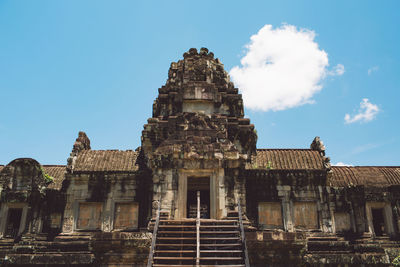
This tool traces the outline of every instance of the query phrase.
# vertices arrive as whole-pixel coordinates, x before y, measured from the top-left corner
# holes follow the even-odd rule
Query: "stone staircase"
[[[0,245],[0,256],[3,260],[3,264],[13,263],[19,265],[32,265],[57,264],[65,265],[63,264],[87,263],[89,264],[93,262],[94,256],[90,251],[89,245],[90,235],[84,234],[77,234],[73,235],[61,234],[52,241],[48,241],[47,234],[24,234],[18,242],[14,240],[1,240]]]
[[[4,238],[6,239],[0,239],[0,259],[4,259],[7,254],[13,248],[14,244],[14,239],[8,239]]]
[[[335,235],[329,234],[324,234],[320,235],[309,236],[307,239],[307,252],[315,254],[347,254],[352,252],[352,248],[349,241],[347,241],[342,238]]]
[[[241,242],[239,225],[236,212],[231,212],[225,220],[205,219],[200,219],[200,266],[245,266],[243,246]],[[157,237],[153,262],[153,266],[157,267],[176,266],[196,266],[196,250],[197,246],[196,231],[196,219],[170,220],[161,214]]]
[[[400,249],[400,245],[398,241],[392,240],[387,236],[373,237],[367,233],[350,240],[345,238],[339,234],[337,235],[325,233],[319,233],[321,234],[312,235],[307,237],[307,251],[303,257],[310,265],[317,265],[328,262],[332,265],[339,264],[343,262],[352,262],[355,264],[361,264],[363,262],[370,262],[380,266],[389,266],[392,260],[397,256]]]

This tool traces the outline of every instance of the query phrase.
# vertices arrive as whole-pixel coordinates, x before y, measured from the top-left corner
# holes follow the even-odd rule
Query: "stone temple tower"
[[[177,219],[191,217],[191,207],[195,206],[196,201],[195,193],[200,190],[203,217],[220,219],[226,216],[228,210],[235,209],[239,197],[243,206],[245,206],[245,187],[244,178],[241,172],[246,164],[255,153],[257,137],[254,127],[244,115],[242,96],[230,81],[228,75],[219,59],[215,59],[213,53],[202,47],[199,52],[193,47],[183,55],[184,59],[171,63],[166,84],[159,89],[159,94],[153,105],[153,115],[145,126],[142,135],[142,149],[147,167],[152,171],[152,201],[161,201],[161,209],[165,212],[169,212],[169,217]]]

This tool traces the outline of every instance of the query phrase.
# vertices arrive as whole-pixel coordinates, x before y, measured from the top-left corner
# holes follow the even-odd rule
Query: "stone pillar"
[[[111,232],[112,230],[112,225],[113,215],[112,213],[113,207],[112,207],[114,203],[113,204],[112,198],[113,200],[112,194],[112,190],[108,195],[107,199],[105,201],[103,213],[102,224],[102,231],[107,232]]]
[[[333,217],[331,211],[330,213],[329,200],[329,195],[328,188],[320,186],[318,186],[319,195],[319,199],[317,203],[319,207],[320,219],[320,227],[323,232],[333,232]]]
[[[227,199],[228,197],[225,186],[225,172],[223,168],[216,170],[217,182],[218,180],[217,187],[217,197],[216,201],[219,205],[215,205],[219,207],[216,215],[218,219],[219,218],[222,218],[227,216],[227,211],[229,203]]]
[[[283,186],[277,186],[278,194],[278,196],[282,201],[283,218],[284,226],[285,231],[292,232],[294,231],[294,226],[292,214],[292,202],[290,198],[291,187],[287,185]]]
[[[387,233],[391,236],[393,236],[395,235],[395,231],[393,223],[393,215],[391,205],[390,203],[385,203],[384,210],[384,218],[386,225],[385,225],[387,229],[386,228]]]
[[[70,182],[69,186],[66,191],[66,203],[64,211],[62,228],[62,232],[65,233],[72,233],[74,230],[74,224],[77,219],[76,217],[74,222],[74,215],[77,216],[78,214],[78,210],[79,208],[77,203],[75,203],[75,195],[73,194],[79,194],[80,190],[76,189],[75,192],[73,188],[76,188],[75,183],[75,181],[69,177],[65,178],[70,180]]]

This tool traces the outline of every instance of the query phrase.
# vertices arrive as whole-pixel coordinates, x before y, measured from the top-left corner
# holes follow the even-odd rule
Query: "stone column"
[[[294,226],[292,216],[292,202],[290,198],[291,187],[287,185],[283,186],[277,186],[278,193],[278,197],[282,200],[282,208],[283,212],[282,216],[283,216],[284,227],[285,231],[292,232],[294,231]]]

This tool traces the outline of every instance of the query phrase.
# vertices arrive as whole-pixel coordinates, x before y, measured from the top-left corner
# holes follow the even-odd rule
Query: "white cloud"
[[[344,163],[342,162],[338,162],[332,166],[352,166],[354,165]]]
[[[349,116],[351,115],[346,113],[344,119],[346,124],[348,124],[358,122],[368,122],[374,119],[380,111],[379,107],[376,105],[369,102],[369,99],[365,98],[364,98],[360,104],[360,106],[359,110],[357,114],[353,116]]]
[[[244,103],[249,109],[265,111],[271,110],[276,111],[291,108],[309,103],[313,103],[312,96],[322,89],[321,81],[329,75],[342,75],[344,72],[344,66],[339,64],[332,70],[328,70],[328,56],[326,52],[320,49],[315,41],[315,32],[307,29],[299,29],[295,26],[285,24],[278,28],[273,29],[272,25],[266,25],[250,38],[250,43],[245,46],[247,52],[241,60],[241,66],[236,66],[231,69],[230,74],[234,83],[240,89],[244,99]]]
[[[340,64],[338,64],[334,67],[332,75],[339,75],[339,76],[344,74],[345,70],[344,65]]]
[[[369,68],[367,72],[368,72],[368,75],[370,75],[374,72],[377,72],[379,70],[379,66],[374,66],[370,68]]]

